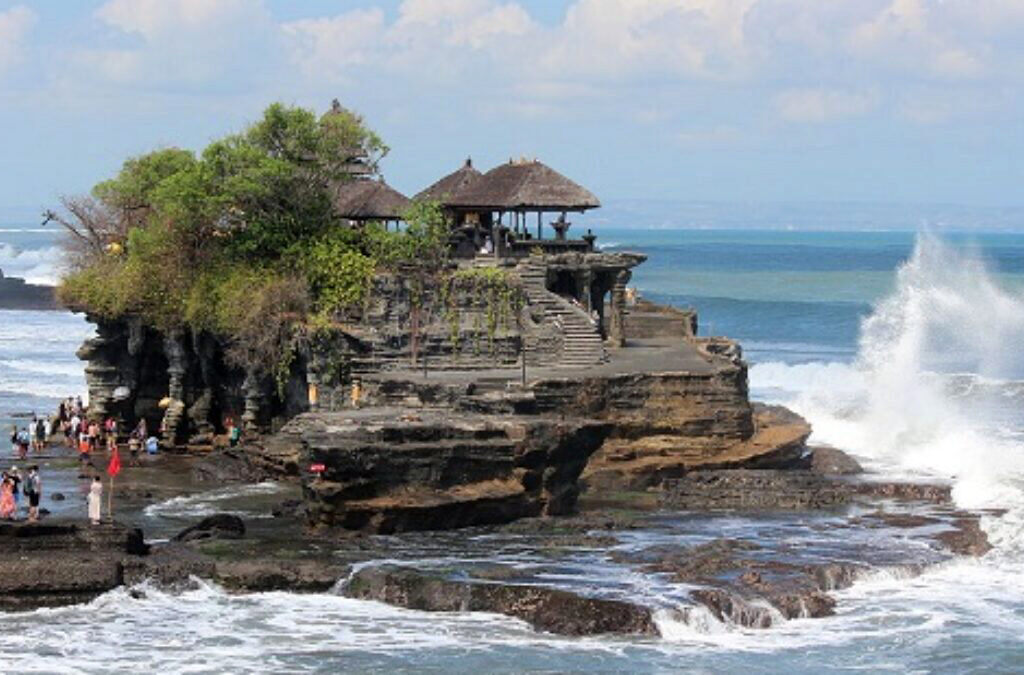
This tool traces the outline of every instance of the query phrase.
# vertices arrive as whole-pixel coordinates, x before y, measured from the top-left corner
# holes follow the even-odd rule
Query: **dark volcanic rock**
[[[58,308],[54,286],[29,284],[24,279],[15,277],[5,277],[2,271],[0,271],[0,309],[11,310],[56,310]]]
[[[863,473],[863,469],[859,463],[848,454],[835,448],[820,446],[811,449],[809,470],[815,473],[830,475],[851,475]]]
[[[750,541],[731,539],[716,539],[694,547],[656,547],[637,552],[619,552],[612,557],[621,562],[640,564],[644,571],[665,574],[676,582],[704,586],[689,593],[691,598],[709,609],[718,620],[752,628],[767,628],[775,623],[776,619],[813,618],[828,616],[834,613],[835,601],[826,591],[850,587],[865,566],[847,563],[799,564],[761,555],[763,547]]]
[[[952,552],[960,555],[977,556],[983,555],[992,549],[986,533],[981,529],[978,517],[964,514],[953,522],[954,529],[941,532],[935,536],[937,541]]]
[[[124,566],[127,561],[146,554],[148,549],[139,530],[115,524],[90,525],[71,521],[49,521],[44,523],[10,522],[0,523],[0,603],[0,609],[30,609],[42,606],[54,606],[87,601],[122,584],[124,579]]]
[[[801,509],[830,507],[849,503],[854,493],[852,487],[807,471],[749,470],[694,471],[681,478],[665,482],[661,502],[666,507],[690,510],[726,509]]]
[[[886,482],[866,482],[856,483],[856,491],[858,495],[876,498],[885,498],[906,501],[920,501],[946,505],[952,501],[951,486],[920,483]]]
[[[240,517],[230,514],[215,514],[205,518],[198,523],[183,530],[174,537],[174,541],[186,542],[209,539],[239,539],[244,537],[246,529],[244,523]]]
[[[425,575],[415,571],[401,568],[373,567],[363,569],[354,574],[345,585],[344,592],[347,597],[380,601],[397,606],[425,611],[478,611],[499,613],[524,620],[539,630],[565,635],[629,634],[658,635],[649,608],[617,600],[587,598],[565,591],[540,587],[454,581]]]
[[[231,589],[255,592],[264,592],[282,590],[293,592],[323,592],[332,588],[348,572],[348,566],[341,564],[310,560],[238,560],[216,562],[213,576],[218,582]]]

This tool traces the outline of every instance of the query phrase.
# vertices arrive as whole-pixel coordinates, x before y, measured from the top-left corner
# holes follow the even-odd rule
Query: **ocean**
[[[659,608],[660,639],[565,638],[535,633],[521,621],[485,613],[429,614],[344,598],[335,593],[231,595],[205,581],[177,594],[153,588],[114,591],[87,605],[0,616],[0,658],[15,672],[353,672],[381,671],[518,672],[828,672],[853,670],[909,672],[1009,672],[1024,666],[1024,234],[600,229],[598,241],[610,250],[636,250],[650,256],[631,280],[645,298],[698,309],[701,335],[729,335],[744,344],[753,399],[790,406],[814,424],[812,441],[847,449],[873,471],[892,476],[950,480],[959,506],[1007,510],[982,521],[995,549],[980,559],[955,559],[917,576],[881,572],[835,594],[840,604],[833,618],[792,620],[766,630],[745,629],[713,619],[681,622],[668,609],[681,600],[671,586],[606,563],[601,551],[582,552],[545,582],[638,598]],[[91,329],[81,317],[59,312],[0,312],[0,420],[6,423],[53,407],[60,396],[84,392],[84,377],[74,352]],[[0,227],[0,270],[51,281],[57,270],[53,230]],[[736,516],[708,520],[699,527],[792,538],[796,546],[815,546],[813,530],[802,517],[753,519]],[[542,564],[529,553],[482,544],[480,550],[521,565]],[[151,518],[190,514],[198,502],[188,499],[154,506]],[[436,565],[460,555],[440,538],[419,564]],[[667,542],[695,536],[692,522],[669,520]],[[622,547],[656,535],[632,532]]]

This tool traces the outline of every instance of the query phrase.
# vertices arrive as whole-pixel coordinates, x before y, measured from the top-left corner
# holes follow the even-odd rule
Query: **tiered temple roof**
[[[354,221],[400,221],[411,204],[409,199],[388,185],[383,180],[357,179],[338,184],[334,192],[334,207],[337,214],[343,218]]]
[[[449,196],[445,201],[446,207],[457,208],[502,211],[582,211],[601,206],[595,195],[578,184],[537,160],[511,160],[507,163],[497,166],[470,183],[463,189]]]
[[[446,206],[460,194],[478,181],[482,175],[472,164],[471,158],[467,158],[463,166],[439,180],[416,195],[414,199],[418,201],[437,201]]]

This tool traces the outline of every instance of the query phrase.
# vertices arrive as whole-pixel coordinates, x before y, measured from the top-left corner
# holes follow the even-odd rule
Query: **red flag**
[[[121,471],[121,462],[117,448],[115,447],[107,468],[107,473],[112,477],[116,476]]]

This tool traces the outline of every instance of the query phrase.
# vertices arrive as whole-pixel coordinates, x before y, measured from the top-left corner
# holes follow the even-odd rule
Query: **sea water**
[[[293,672],[449,670],[483,672],[545,671],[715,672],[942,671],[1006,672],[1024,669],[1024,302],[1024,235],[877,233],[605,230],[600,233],[607,249],[647,252],[649,261],[635,271],[632,283],[649,299],[698,308],[702,334],[726,334],[744,343],[754,398],[789,405],[814,424],[814,441],[848,449],[871,468],[897,476],[951,479],[956,500],[965,507],[1005,509],[1007,514],[982,521],[996,548],[981,559],[956,559],[916,577],[881,572],[839,593],[836,617],[793,620],[767,630],[745,630],[697,613],[684,622],[668,609],[676,597],[656,580],[612,566],[592,565],[550,583],[600,583],[657,606],[660,639],[564,638],[536,633],[520,621],[487,613],[429,614],[344,598],[335,593],[230,595],[205,581],[176,594],[149,587],[113,591],[87,605],[0,617],[0,660],[14,672]],[[51,409],[59,397],[84,392],[84,378],[73,352],[92,330],[81,318],[63,312],[0,312],[0,420]],[[24,227],[0,229],[0,269],[40,281],[52,280],[57,271],[53,234]],[[206,502],[191,498],[154,505],[150,517],[190,514]],[[735,535],[756,525],[738,517],[717,522]],[[781,520],[757,527],[766,536],[786,536],[788,524]],[[637,532],[622,545],[643,545],[646,532]],[[428,555],[444,553],[440,537]],[[211,504],[226,495],[210,493]]]

